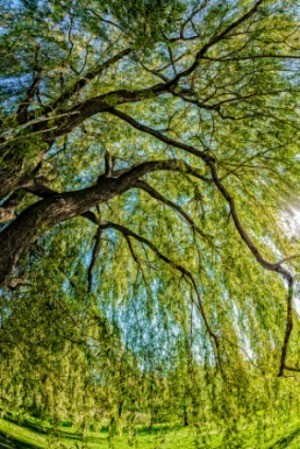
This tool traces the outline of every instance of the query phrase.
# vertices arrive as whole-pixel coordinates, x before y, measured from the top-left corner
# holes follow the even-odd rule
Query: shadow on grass
[[[141,425],[135,429],[136,436],[155,436],[166,433],[179,431],[183,428],[180,424],[176,423],[161,423],[159,424],[154,424],[151,428],[145,425]],[[30,419],[25,419],[21,420],[15,417],[11,414],[7,413],[5,417],[6,420],[21,427],[23,427],[37,433],[47,436],[49,436],[53,430],[51,427],[46,427],[41,424]],[[82,435],[65,430],[65,428],[71,428],[72,424],[68,422],[66,426],[65,422],[58,430],[58,435],[62,438],[73,440],[82,441]],[[86,438],[91,440],[93,442],[97,442],[103,440],[103,437],[92,436]],[[102,426],[98,433],[103,435],[108,433],[108,429],[107,426]],[[126,435],[126,431],[124,428],[124,434]]]
[[[41,425],[30,420],[25,419],[21,421],[13,417],[14,416],[7,415],[5,419],[10,422],[22,428],[33,431],[37,434],[48,436],[53,432],[53,429],[45,427]],[[62,427],[57,431],[57,434],[60,438],[65,439],[79,441],[81,442],[83,440],[82,435],[65,431],[64,431]],[[0,449],[2,449],[1,442],[0,438]],[[68,427],[70,426],[65,426]],[[97,442],[99,441],[94,441]]]
[[[288,435],[283,437],[278,440],[277,440],[275,444],[269,447],[269,449],[284,449],[289,447],[290,443],[292,443],[295,438],[299,435],[300,435],[300,428],[298,428],[296,429]]]
[[[0,433],[0,449],[36,449],[36,446],[32,445],[28,443],[21,442],[1,432]]]

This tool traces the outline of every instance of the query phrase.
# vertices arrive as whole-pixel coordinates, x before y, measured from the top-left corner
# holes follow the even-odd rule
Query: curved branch
[[[200,313],[204,323],[207,331],[211,338],[215,346],[217,352],[216,359],[217,362],[220,362],[219,342],[217,336],[212,329],[208,321],[201,298],[199,290],[196,282],[192,273],[179,263],[175,262],[165,255],[155,246],[153,242],[122,225],[113,222],[108,221],[99,225],[103,229],[112,228],[122,233],[127,240],[129,236],[150,248],[153,253],[161,260],[183,275],[187,279],[188,279],[194,290],[197,298],[197,302],[195,304],[198,309]]]
[[[280,262],[273,263],[266,260],[258,249],[254,244],[240,221],[236,208],[235,202],[219,178],[217,172],[215,165],[216,161],[214,157],[189,145],[176,141],[149,127],[141,124],[131,117],[120,111],[112,108],[108,111],[125,121],[135,128],[153,136],[162,141],[173,146],[184,150],[201,158],[210,169],[214,183],[228,203],[230,207],[230,211],[236,228],[240,236],[259,264],[267,270],[276,272],[281,275],[288,285],[287,310],[287,318],[285,334],[282,350],[281,362],[279,372],[280,377],[284,369],[288,345],[293,325],[292,306],[294,278],[292,274],[282,266]]]
[[[251,239],[249,235],[243,226],[238,215],[235,202],[233,198],[223,184],[218,176],[215,164],[209,163],[210,170],[214,181],[216,186],[228,203],[230,207],[230,212],[234,222],[236,228],[240,236],[259,264],[264,268],[270,271],[274,271],[281,275],[287,282],[291,282],[294,279],[290,272],[283,267],[279,262],[273,263],[266,260],[255,245]]]
[[[204,233],[196,224],[192,218],[177,204],[169,200],[162,195],[155,189],[145,181],[138,180],[134,186],[141,189],[160,202],[166,205],[175,210],[178,214],[184,218],[186,222],[190,224],[193,230],[199,234],[203,239],[207,240],[211,240],[209,236]]]
[[[229,204],[231,213],[237,230],[243,240],[260,265],[267,270],[274,271],[282,275],[285,280],[289,282],[292,281],[293,277],[290,272],[283,267],[280,262],[272,263],[266,260],[252,241],[242,224],[237,213],[235,202],[223,184],[218,176],[215,164],[216,160],[211,154],[199,150],[192,146],[179,141],[176,141],[166,136],[160,132],[138,122],[130,116],[120,111],[113,108],[110,108],[108,112],[120,118],[128,123],[135,128],[153,136],[163,142],[188,152],[197,156],[203,160],[210,169],[213,181],[218,189]]]
[[[257,261],[264,269],[276,272],[281,275],[283,279],[287,282],[288,293],[287,294],[287,300],[286,325],[283,345],[281,352],[281,358],[278,376],[281,377],[286,367],[286,362],[288,347],[293,326],[293,309],[292,304],[294,293],[294,284],[295,280],[293,275],[285,268],[281,265],[282,261],[272,263],[265,259],[258,249],[254,244],[249,235],[243,226],[238,215],[235,202],[233,198],[223,184],[218,176],[215,164],[211,163],[208,163],[214,181],[217,187],[230,206],[230,212],[237,230],[240,236]]]
[[[108,108],[107,112],[121,119],[129,124],[136,129],[145,133],[151,135],[155,137],[159,140],[167,144],[172,146],[183,150],[198,157],[204,161],[209,161],[214,162],[215,158],[211,155],[210,155],[203,151],[201,151],[192,146],[179,141],[176,141],[168,136],[165,135],[159,131],[152,128],[137,121],[132,117],[125,113],[117,109],[113,108]]]
[[[187,69],[177,74],[170,82],[166,84],[166,88],[170,89],[171,88],[177,85],[181,78],[185,77],[189,75],[199,66],[199,62],[210,48],[223,39],[228,35],[228,33],[237,28],[243,23],[253,16],[257,11],[259,7],[263,2],[263,0],[257,0],[251,9],[238,19],[233,22],[224,30],[220,33],[214,36],[205,44],[202,47],[197,53],[194,61],[192,65]]]

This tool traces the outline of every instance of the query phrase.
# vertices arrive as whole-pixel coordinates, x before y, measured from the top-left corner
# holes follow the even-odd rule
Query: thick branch
[[[96,185],[77,191],[59,193],[50,196],[50,191],[44,188],[44,192],[39,191],[46,198],[29,207],[24,211],[1,233],[0,240],[0,283],[3,283],[8,275],[24,253],[26,253],[34,241],[44,232],[56,224],[76,216],[84,214],[86,219],[89,209],[102,202],[106,202],[112,198],[123,193],[135,185],[137,179],[149,173],[159,170],[184,171],[184,164],[174,158],[170,160],[154,161],[150,161],[134,166],[130,169],[122,174],[117,178],[108,178],[104,175],[100,176]]]

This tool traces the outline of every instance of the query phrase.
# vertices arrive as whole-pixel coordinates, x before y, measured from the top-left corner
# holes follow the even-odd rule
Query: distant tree
[[[183,334],[190,338],[193,357],[219,369],[224,377],[235,376],[236,367],[267,370],[273,377],[298,369],[298,315],[292,310],[295,291],[295,274],[299,268],[299,238],[286,226],[299,195],[298,63],[299,59],[298,6],[296,1],[267,0],[205,1],[184,0],[87,1],[1,0],[0,49],[2,72],[0,83],[1,106],[0,175],[0,280],[2,287],[1,328],[2,358],[9,357],[11,346],[18,348],[22,335],[11,331],[11,322],[20,327],[34,317],[34,301],[38,302],[47,317],[52,306],[62,329],[72,329],[71,321],[63,322],[73,306],[82,312],[96,305],[106,318],[122,330],[116,342],[140,359],[140,369],[150,372],[165,359],[164,371],[170,370],[177,337]],[[26,298],[32,298],[26,319],[19,315]],[[87,330],[89,321],[79,320]],[[58,332],[58,341],[62,342],[63,334]]]

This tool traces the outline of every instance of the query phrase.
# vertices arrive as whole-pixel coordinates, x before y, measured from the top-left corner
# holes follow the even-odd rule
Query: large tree
[[[150,340],[155,342],[149,350],[149,360],[155,358],[155,348],[160,347],[159,366],[166,353],[165,333],[170,346],[175,347],[180,328],[189,341],[187,353],[207,360],[227,377],[233,363],[254,365],[264,372],[282,375],[297,368],[297,314],[293,311],[299,244],[296,234],[289,222],[299,194],[298,106],[299,92],[297,69],[299,45],[297,1],[274,0],[200,1],[160,0],[110,1],[62,1],[24,0],[12,3],[2,0],[0,47],[2,74],[0,82],[1,93],[0,190],[1,197],[0,272],[3,299],[2,340],[8,346],[21,340],[18,326],[24,325],[19,301],[30,304],[38,301],[46,312],[55,306],[65,318],[68,305],[63,296],[77,288],[79,298],[91,296],[106,303],[106,316],[117,323],[123,306],[123,328],[129,348],[138,356]]]

